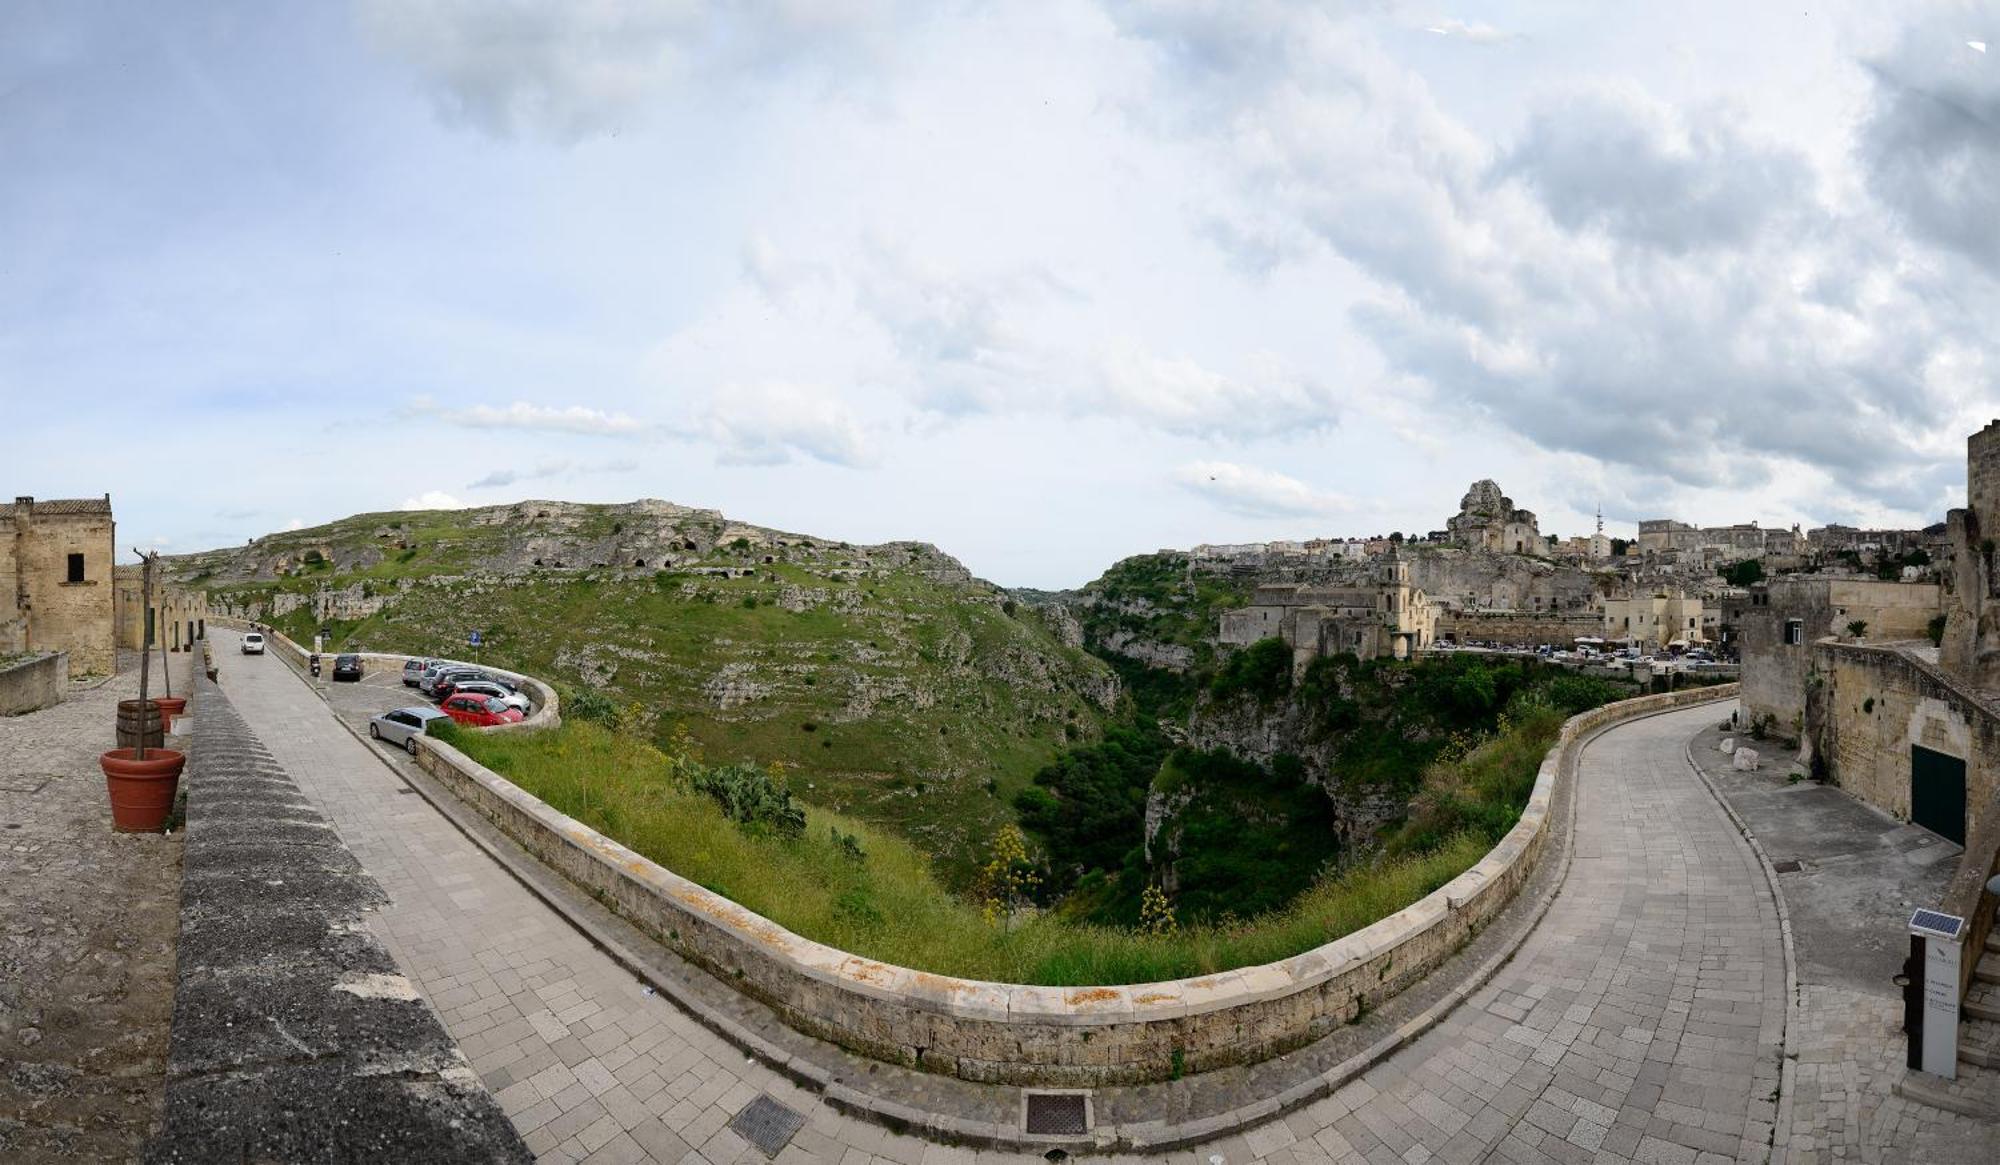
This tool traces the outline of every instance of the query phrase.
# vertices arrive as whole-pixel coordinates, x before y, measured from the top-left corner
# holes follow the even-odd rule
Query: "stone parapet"
[[[499,1106],[366,921],[383,892],[212,681],[200,675],[195,686],[195,732],[183,783],[187,796],[182,904],[163,1129],[144,1154],[148,1163],[236,1161],[348,1161],[527,1162],[531,1157]]]
[[[66,652],[54,652],[0,667],[0,716],[19,715],[59,704],[66,698],[68,686],[68,656]]]
[[[1366,928],[1280,962],[1169,982],[1054,988],[965,980],[877,962],[809,940],[672,872],[555,810],[444,742],[421,737],[417,761],[430,776],[541,860],[649,935],[770,1008],[796,1029],[886,1061],[979,1082],[1073,1086],[1137,1083],[1266,1059],[1315,1040],[1427,973],[1464,944],[1505,906],[1541,855],[1558,784],[1573,780],[1577,753],[1584,738],[1617,721],[1738,695],[1734,684],[1625,700],[1569,719],[1543,763],[1527,806],[1516,826],[1479,863],[1424,899]]]

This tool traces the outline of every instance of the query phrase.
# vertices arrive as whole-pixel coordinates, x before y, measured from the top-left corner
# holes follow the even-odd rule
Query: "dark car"
[[[471,681],[490,682],[490,677],[485,673],[476,669],[467,668],[441,673],[435,680],[431,692],[433,699],[442,702],[456,692],[458,685]]]
[[[363,675],[363,662],[358,654],[342,654],[336,657],[333,668],[332,678],[336,681],[359,681]]]

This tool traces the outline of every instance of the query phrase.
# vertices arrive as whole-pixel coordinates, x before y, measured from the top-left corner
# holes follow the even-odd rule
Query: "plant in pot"
[[[151,634],[142,639],[139,699],[119,702],[121,736],[130,718],[137,721],[131,732],[132,745],[108,751],[100,755],[100,766],[105,775],[114,829],[120,832],[156,832],[162,829],[172,809],[185,758],[181,752],[159,747],[161,702],[148,699]],[[142,604],[150,611],[157,554],[142,554]]]

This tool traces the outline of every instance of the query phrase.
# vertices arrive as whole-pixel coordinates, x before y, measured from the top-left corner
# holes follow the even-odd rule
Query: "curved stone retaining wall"
[[[560,726],[560,697],[552,686],[535,677],[489,665],[465,661],[470,666],[504,677],[526,689],[535,706],[531,714],[519,723],[491,726],[478,730],[490,732],[537,730]],[[310,651],[268,625],[263,631],[268,643],[276,647],[289,666],[304,672]],[[354,652],[375,666],[389,666],[399,671],[410,655],[372,652]],[[237,630],[251,630],[251,622],[233,617],[211,616],[210,621]],[[331,667],[330,655],[347,653],[323,653],[323,666]]]
[[[1640,697],[1570,718],[1541,767],[1530,801],[1517,825],[1474,867],[1422,900],[1364,929],[1286,960],[1205,977],[1147,984],[1057,988],[964,980],[876,962],[808,940],[680,876],[556,811],[445,743],[423,737],[417,761],[426,771],[532,853],[658,940],[769,1006],[797,1029],[880,1059],[975,1081],[1070,1086],[1142,1082],[1264,1059],[1310,1042],[1432,970],[1505,906],[1541,855],[1558,780],[1571,779],[1581,739],[1612,722],[1737,695],[1735,684]]]

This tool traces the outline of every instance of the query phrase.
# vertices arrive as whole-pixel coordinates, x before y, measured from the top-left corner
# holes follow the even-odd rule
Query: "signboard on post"
[[[468,632],[468,645],[474,647],[482,646],[482,632],[476,629],[474,629]]]
[[[1913,913],[1908,923],[1911,935],[1923,941],[1921,1053],[1921,1070],[1950,1080],[1956,1077],[1960,976],[1960,952],[1964,919],[1932,910],[1919,909]]]

